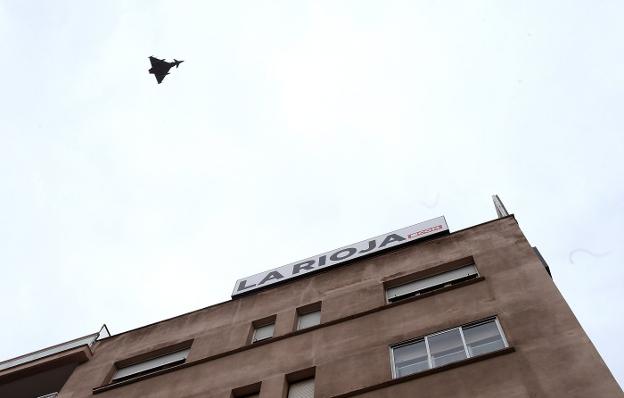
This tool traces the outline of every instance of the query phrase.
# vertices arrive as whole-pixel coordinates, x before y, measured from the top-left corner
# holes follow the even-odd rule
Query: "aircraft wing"
[[[154,74],[158,83],[159,84],[160,84],[168,73],[163,73],[165,74]]]
[[[159,59],[152,56],[149,57],[152,67],[161,63],[164,62],[164,59]]]

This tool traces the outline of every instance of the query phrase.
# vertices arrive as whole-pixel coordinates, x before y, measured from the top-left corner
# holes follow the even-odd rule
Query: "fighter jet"
[[[159,85],[165,77],[165,76],[169,74],[169,70],[174,66],[177,68],[183,61],[179,61],[174,59],[174,62],[168,62],[163,59],[159,59],[152,56],[149,57],[152,66],[149,70],[149,74],[154,74]]]

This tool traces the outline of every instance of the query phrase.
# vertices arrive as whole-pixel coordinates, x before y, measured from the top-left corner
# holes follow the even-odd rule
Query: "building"
[[[93,358],[94,346],[98,339],[110,336],[105,324],[98,332],[75,339],[5,361],[0,362],[0,397],[4,398],[15,397],[33,397],[52,398],[57,396],[56,392],[60,391],[77,366]]]
[[[622,391],[555,286],[539,253],[530,245],[513,217],[497,202],[498,219],[450,233],[442,217],[236,281],[232,300],[112,336],[100,336],[90,344],[57,389],[59,398],[160,397],[192,398],[209,397],[311,398],[384,397],[477,397],[484,398],[567,397],[624,397]],[[24,363],[9,367],[0,365],[0,389],[22,377],[39,377],[37,371],[23,372]],[[38,396],[14,390],[12,395],[0,394],[17,398]],[[34,360],[51,362],[59,353]]]

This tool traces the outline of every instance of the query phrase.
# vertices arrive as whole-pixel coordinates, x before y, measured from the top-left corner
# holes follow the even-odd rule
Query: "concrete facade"
[[[230,397],[258,391],[261,398],[282,398],[286,396],[289,382],[314,375],[316,397],[478,397],[482,398],[567,397],[624,397],[622,391],[576,319],[512,215],[462,230],[354,261],[346,265],[303,277],[219,304],[100,340],[93,346],[93,358],[76,368],[60,391],[59,398],[119,398],[134,397],[169,398]],[[393,379],[390,347],[401,342],[493,316],[497,316],[509,346],[499,351],[414,375]],[[424,277],[473,261],[479,272],[479,278],[393,303],[386,302],[385,288],[394,282]],[[169,352],[176,347],[191,347],[186,363],[118,383],[110,383],[116,368]],[[321,324],[296,332],[297,309],[310,305],[321,306]],[[250,344],[254,322],[275,318],[274,338]]]

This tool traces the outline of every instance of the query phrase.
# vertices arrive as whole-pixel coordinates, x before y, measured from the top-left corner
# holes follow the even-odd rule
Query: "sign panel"
[[[444,216],[433,219],[370,239],[347,246],[274,269],[241,279],[236,282],[232,296],[233,297],[280,282],[295,278],[331,267],[347,261],[378,252],[443,232],[449,231]]]

